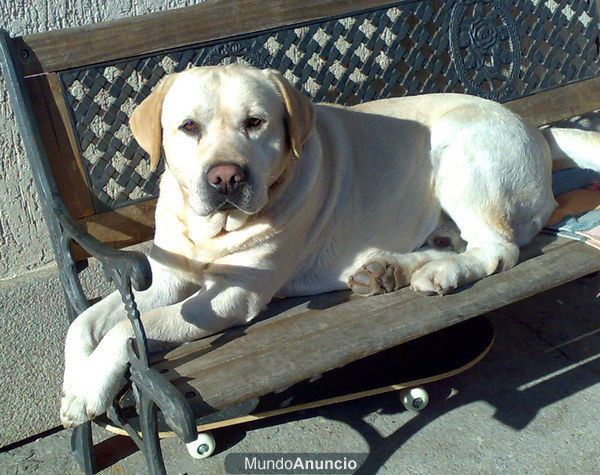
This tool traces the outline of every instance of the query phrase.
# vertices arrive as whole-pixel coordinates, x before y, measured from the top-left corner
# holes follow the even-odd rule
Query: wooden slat
[[[55,71],[155,52],[240,35],[351,13],[396,3],[389,0],[333,0],[325,2],[321,0],[266,0],[262,2],[255,0],[208,0],[199,5],[82,27],[54,31],[15,38],[15,46],[26,75]]]
[[[557,244],[549,246],[547,237],[541,236],[533,242],[533,252],[543,251],[542,255],[523,262],[506,272],[488,277],[456,293],[442,297],[425,297],[406,289],[386,295],[351,300],[325,309],[320,296],[311,297],[307,312],[286,314],[244,329],[234,329],[222,335],[189,344],[167,355],[167,359],[155,367],[170,369],[166,374],[182,392],[193,391],[202,396],[192,401],[201,414],[228,407],[292,384],[374,353],[525,298],[600,269],[600,252],[582,243],[556,238]]]
[[[84,167],[80,152],[77,138],[73,129],[69,111],[70,109],[66,102],[62,85],[57,73],[47,73],[48,84],[52,95],[52,100],[56,107],[56,112],[60,118],[61,129],[66,133],[66,138],[62,138],[63,141],[68,141],[69,148],[72,152],[72,156],[78,171],[87,188],[89,194],[91,187],[87,174]],[[90,202],[93,202],[90,195]]]
[[[511,101],[506,104],[509,108],[534,125],[539,126],[585,113],[600,109],[600,77],[579,82]]]
[[[135,244],[145,242],[153,238],[154,234],[154,226],[156,199],[131,205],[108,212],[92,215],[78,220],[79,224],[89,233],[109,246],[118,249]],[[79,246],[72,245],[73,258],[77,261],[90,256]]]
[[[367,299],[354,295],[350,290],[320,294],[316,296],[287,298],[275,300],[270,303],[268,308],[261,316],[261,320],[254,323],[250,326],[242,329],[233,329],[221,334],[188,343],[168,353],[165,358],[178,364],[185,360],[191,359],[201,352],[213,349],[215,342],[221,342],[235,338],[240,335],[260,331],[266,326],[281,326],[288,325],[295,320],[304,318],[304,314],[313,308],[328,309],[355,300],[359,302],[354,310],[366,313],[375,310],[381,310],[381,305],[387,303],[381,300],[401,295],[396,293]],[[564,238],[557,238],[550,235],[540,234],[526,247],[520,251],[520,263],[541,255],[560,252],[563,248],[571,246],[577,242]],[[211,365],[224,363],[229,359],[235,359],[243,356],[246,348],[242,348],[230,349],[222,355],[225,359],[221,360],[213,359]],[[423,297],[413,292],[402,294],[397,301],[405,303]],[[264,340],[261,346],[253,347],[254,351],[261,351],[270,346],[269,340]],[[167,363],[166,367],[159,363],[158,368],[171,367],[173,363]],[[394,305],[397,300],[393,300],[389,305]],[[296,338],[300,335],[294,334],[291,338]],[[234,353],[239,349],[243,352]],[[155,356],[160,359],[160,354]]]
[[[75,218],[79,218],[93,214],[95,211],[75,141],[59,81],[55,74],[27,78],[26,82],[31,98],[33,106],[40,128],[44,145],[57,186],[66,206]]]

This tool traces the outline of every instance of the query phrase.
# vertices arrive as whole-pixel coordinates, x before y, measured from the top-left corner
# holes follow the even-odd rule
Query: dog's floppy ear
[[[150,155],[151,171],[156,170],[161,156],[162,138],[162,129],[161,118],[163,101],[176,76],[175,74],[171,74],[162,79],[158,85],[154,90],[134,111],[129,122],[133,134],[138,144]]]
[[[300,92],[290,84],[280,72],[276,70],[267,70],[269,74],[277,86],[283,99],[287,113],[287,130],[292,153],[295,158],[300,158],[303,145],[308,139],[312,131],[315,120],[315,111],[311,100]]]

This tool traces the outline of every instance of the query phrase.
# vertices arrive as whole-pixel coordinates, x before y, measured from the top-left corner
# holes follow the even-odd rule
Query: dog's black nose
[[[246,174],[243,168],[235,164],[221,164],[211,168],[207,174],[208,181],[213,187],[218,189],[221,193],[228,194],[246,181]]]

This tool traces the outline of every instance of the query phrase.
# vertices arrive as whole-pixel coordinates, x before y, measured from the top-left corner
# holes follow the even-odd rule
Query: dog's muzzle
[[[206,174],[206,183],[207,203],[210,212],[217,211],[223,211],[237,208],[243,211],[249,211],[251,189],[248,171],[236,164],[230,163],[223,163],[211,167]]]

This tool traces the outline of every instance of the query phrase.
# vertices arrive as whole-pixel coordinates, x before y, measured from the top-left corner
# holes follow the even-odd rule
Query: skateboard
[[[481,316],[460,323],[353,362],[345,366],[301,382],[279,391],[273,392],[197,420],[198,439],[185,445],[193,458],[205,458],[212,454],[216,446],[211,430],[250,422],[299,411],[335,404],[394,391],[400,391],[400,400],[407,410],[418,412],[426,407],[430,398],[422,385],[451,377],[467,370],[479,362],[490,351],[494,336],[493,327],[487,318]],[[163,421],[159,419],[159,437],[164,438],[176,436]],[[102,424],[111,432],[122,435],[128,435],[123,429],[107,424]],[[137,419],[129,422],[136,428]]]

